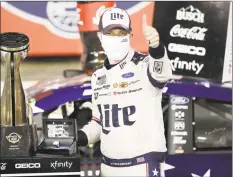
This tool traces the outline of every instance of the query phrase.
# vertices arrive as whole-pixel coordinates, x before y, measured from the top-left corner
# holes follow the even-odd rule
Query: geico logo
[[[206,52],[206,49],[203,47],[198,47],[186,45],[180,44],[170,43],[168,46],[168,50],[172,52],[174,52],[188,54],[192,55],[205,56]]]
[[[194,71],[196,75],[198,75],[204,66],[204,64],[195,63],[197,62],[194,60],[191,62],[178,60],[181,58],[177,57],[174,59],[170,60],[171,62],[172,70],[175,71],[177,69],[187,70]]]
[[[16,169],[25,168],[41,168],[41,164],[39,163],[19,163],[15,164],[15,166]]]

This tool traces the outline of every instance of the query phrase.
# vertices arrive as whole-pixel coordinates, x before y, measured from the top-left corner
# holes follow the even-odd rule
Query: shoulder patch
[[[136,51],[132,59],[130,60],[136,65],[140,62],[144,61],[147,57],[149,55],[145,54],[144,54],[137,52]]]
[[[106,84],[106,78],[107,80],[106,75],[104,72],[103,68],[99,68],[101,69],[98,69],[93,73],[92,78],[92,84],[96,85],[100,85],[98,86]]]

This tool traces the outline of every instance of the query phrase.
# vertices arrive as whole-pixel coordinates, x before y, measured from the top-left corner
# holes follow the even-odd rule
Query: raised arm
[[[158,89],[162,89],[165,85],[169,79],[171,79],[172,74],[172,70],[170,61],[167,55],[167,53],[166,49],[164,45],[160,40],[159,34],[158,34],[157,30],[153,27],[148,25],[146,20],[146,16],[144,14],[143,19],[143,29],[144,35],[148,43],[149,47],[149,54],[148,58],[146,62],[147,66],[147,72],[148,78],[151,83],[154,87]]]

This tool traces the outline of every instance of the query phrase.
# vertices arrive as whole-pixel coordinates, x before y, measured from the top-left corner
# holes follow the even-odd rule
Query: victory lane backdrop
[[[169,58],[171,59],[175,74],[188,76],[201,77],[218,81],[220,81],[222,77],[226,43],[228,20],[229,14],[230,2],[194,2],[190,1],[188,2],[156,2],[154,10],[154,19],[153,26],[157,29],[160,34],[161,39],[165,44],[167,48]]]

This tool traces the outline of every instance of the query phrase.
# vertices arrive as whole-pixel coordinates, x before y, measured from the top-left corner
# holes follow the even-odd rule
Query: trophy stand
[[[21,63],[26,57],[28,53],[29,47],[29,39],[26,35],[19,33],[2,33],[1,36],[1,61],[4,66],[5,77],[4,82],[4,86],[2,95],[1,100],[1,157],[8,156],[32,156],[35,151],[36,143],[37,139],[36,128],[32,121],[32,113],[31,108],[27,102],[25,96],[21,81],[19,68]]]
[[[72,138],[68,137],[55,138],[47,137],[47,138],[41,150],[47,154],[44,155],[37,152],[39,146],[36,125],[33,121],[33,114],[32,109],[26,99],[22,85],[19,68],[21,63],[27,56],[29,49],[29,38],[25,35],[21,33],[8,32],[10,33],[0,33],[1,42],[0,46],[1,54],[1,64],[3,64],[5,73],[4,86],[1,101],[1,137],[0,142],[1,151],[0,168],[2,177],[9,176],[39,176],[43,177],[48,176],[71,176],[80,177],[80,161],[79,156],[76,152],[76,143],[75,139],[77,136],[75,127],[76,123],[70,122],[70,126],[68,128],[73,130]],[[53,144],[54,141],[60,143],[63,147],[63,143],[66,148],[61,147]],[[44,131],[47,132],[48,127],[44,127]],[[52,146],[50,145],[52,141]]]

